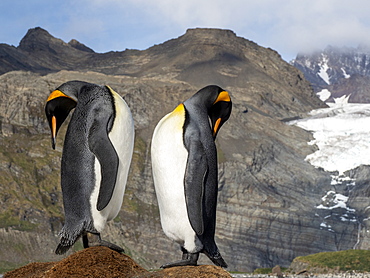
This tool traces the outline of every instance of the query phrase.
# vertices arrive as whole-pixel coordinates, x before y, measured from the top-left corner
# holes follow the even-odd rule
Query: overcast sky
[[[253,41],[262,46],[271,48],[279,52],[285,60],[289,61],[294,58],[298,52],[305,52],[315,49],[324,49],[327,45],[340,46],[356,46],[361,43],[370,43],[370,1],[365,0],[220,0],[68,0],[0,0],[0,42],[17,46],[27,30],[38,26],[47,30],[50,34],[67,42],[74,38],[97,52],[120,51],[127,48],[144,50],[149,47],[183,35],[188,28],[203,27],[231,29],[239,36]]]

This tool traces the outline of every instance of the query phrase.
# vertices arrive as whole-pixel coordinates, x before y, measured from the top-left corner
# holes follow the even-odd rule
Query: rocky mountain
[[[297,55],[296,59],[291,62],[295,67],[302,71],[307,80],[312,84],[315,92],[319,92],[323,90],[328,90],[332,95],[325,101],[333,102],[335,98],[347,97],[349,102],[358,103],[370,103],[370,47],[365,45],[361,45],[356,48],[345,47],[341,48],[329,46],[322,51],[318,51],[308,54],[301,54]]]
[[[63,222],[62,198],[59,178],[64,126],[58,136],[56,152],[51,149],[49,132],[43,110],[47,95],[60,84],[73,79],[109,85],[125,98],[133,113],[136,132],[134,155],[122,209],[118,217],[108,225],[102,236],[123,247],[132,258],[147,268],[156,268],[171,258],[179,258],[179,247],[166,238],[160,227],[159,215],[151,173],[150,142],[154,128],[159,119],[202,87],[209,84],[217,84],[229,91],[233,102],[233,112],[228,122],[222,127],[217,139],[220,181],[216,241],[231,271],[251,271],[257,267],[288,266],[295,257],[323,251],[332,251],[369,246],[370,240],[366,235],[367,227],[360,220],[369,216],[367,199],[362,196],[370,190],[366,166],[350,173],[362,182],[360,187],[353,189],[349,203],[356,207],[356,221],[332,221],[330,230],[322,228],[319,206],[327,192],[334,187],[330,174],[309,164],[304,158],[317,148],[306,143],[313,139],[310,133],[298,127],[286,124],[287,120],[304,116],[313,109],[324,106],[300,71],[282,60],[279,54],[273,50],[264,48],[227,30],[213,29],[189,29],[184,35],[142,51],[128,50],[119,52],[97,53],[75,41],[67,43],[55,38],[40,27],[28,31],[18,47],[0,45],[0,129],[0,264],[10,268],[33,261],[61,260],[53,253],[58,241],[57,234]],[[201,255],[201,262],[209,264],[209,260]]]

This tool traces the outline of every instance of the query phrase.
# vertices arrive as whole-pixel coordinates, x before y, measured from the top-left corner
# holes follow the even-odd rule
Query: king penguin
[[[80,81],[70,81],[61,85],[49,95],[45,108],[46,116],[51,130],[52,146],[55,150],[57,132],[73,108],[75,108],[66,132],[61,165],[61,184],[65,217],[65,222],[60,233],[60,242],[56,249],[55,254],[63,254],[82,236],[84,248],[95,246],[105,246],[120,252],[125,252],[122,248],[109,242],[102,240],[100,234],[105,226],[106,222],[115,218],[120,210],[122,203],[133,151],[134,139],[134,122],[129,108],[125,101],[114,91],[108,86],[102,86]]]
[[[176,107],[173,111],[162,118],[157,125],[153,134],[151,148],[152,167],[154,183],[159,207],[162,229],[169,238],[180,244],[183,254],[181,260],[165,264],[160,267],[164,268],[188,265],[197,265],[200,252],[206,254],[215,265],[226,268],[227,265],[221,255],[215,242],[216,209],[218,190],[218,175],[216,146],[214,141],[220,128],[229,118],[232,108],[232,103],[228,92],[217,86],[211,85],[200,90],[187,100]]]

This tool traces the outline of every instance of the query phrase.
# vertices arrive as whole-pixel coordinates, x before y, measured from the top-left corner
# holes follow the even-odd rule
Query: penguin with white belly
[[[56,135],[61,125],[65,120],[72,109],[75,108],[66,132],[62,155],[61,172],[61,183],[65,216],[65,222],[60,234],[60,242],[55,252],[57,254],[63,254],[82,236],[84,248],[95,246],[105,246],[120,252],[125,251],[120,247],[101,239],[100,234],[105,226],[106,222],[116,217],[121,207],[133,151],[134,139],[134,122],[129,108],[124,100],[108,86],[102,86],[80,81],[70,81],[63,84],[50,94],[45,107],[45,111],[52,135],[52,146],[55,150]]]
[[[182,260],[177,261],[163,265],[162,268],[189,265],[197,265],[199,253],[205,253],[216,266],[228,267],[221,255],[215,242],[216,210],[218,190],[218,175],[216,146],[214,141],[220,128],[229,118],[232,108],[232,103],[228,92],[217,86],[211,85],[202,89],[161,119],[154,131],[152,140],[151,151],[153,177],[160,213],[161,224],[164,232],[168,237],[180,244],[183,253]]]

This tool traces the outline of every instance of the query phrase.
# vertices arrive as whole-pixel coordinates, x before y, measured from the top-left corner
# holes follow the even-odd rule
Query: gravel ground
[[[284,275],[281,277],[288,278],[370,278],[370,273],[351,273],[331,274],[321,274],[317,275],[305,273],[304,274],[298,275]],[[235,278],[277,278],[277,276],[275,275],[263,275],[243,274],[230,274]]]

